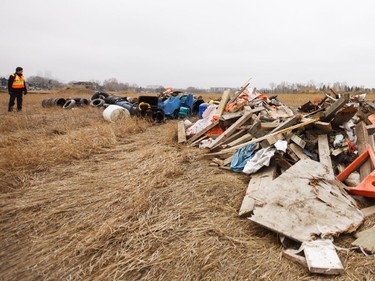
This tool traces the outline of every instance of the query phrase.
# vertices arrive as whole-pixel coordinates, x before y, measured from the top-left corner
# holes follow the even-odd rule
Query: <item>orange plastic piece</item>
[[[375,167],[375,155],[370,145],[367,145],[366,150],[360,155],[345,169],[336,177],[338,180],[343,181],[355,170],[365,162],[369,157]],[[375,170],[369,174],[360,184],[355,187],[350,187],[349,190],[350,193],[367,197],[371,197],[375,198]]]
[[[375,113],[373,114],[372,114],[368,116],[368,120],[373,124],[375,124]]]
[[[225,131],[218,125],[216,126],[207,132],[205,135],[209,137],[210,136],[220,135]]]

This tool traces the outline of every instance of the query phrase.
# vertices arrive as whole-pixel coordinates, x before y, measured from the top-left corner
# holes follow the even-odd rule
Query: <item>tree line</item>
[[[107,79],[102,82],[97,80],[83,81],[73,81],[66,83],[62,83],[57,80],[39,76],[31,76],[27,78],[27,83],[30,90],[46,90],[57,89],[72,85],[81,85],[89,89],[95,90],[118,91],[129,91],[140,92],[144,91],[163,92],[166,88],[162,86],[155,86],[141,87],[136,84],[120,82],[115,78],[111,78]],[[358,91],[375,92],[375,88],[367,88],[363,86],[350,86],[345,82],[323,83],[315,83],[312,79],[306,83],[293,83],[285,82],[277,83],[273,82],[269,83],[269,87],[259,88],[260,91],[266,94],[299,93],[306,92],[328,91],[330,89],[339,92],[351,92]],[[196,93],[213,92],[222,93],[224,88],[226,87],[218,88],[211,87],[210,89],[204,89],[190,86],[185,89],[173,89],[176,90],[192,93]],[[0,86],[4,88],[7,87],[7,78],[0,77]],[[234,88],[227,87],[234,91]]]

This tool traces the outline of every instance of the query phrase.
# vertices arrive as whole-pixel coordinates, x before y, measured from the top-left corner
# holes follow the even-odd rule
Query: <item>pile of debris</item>
[[[365,95],[337,94],[333,91],[327,93],[324,99],[304,104],[296,110],[283,104],[275,97],[268,97],[259,92],[256,88],[250,89],[248,82],[233,95],[229,91],[225,91],[219,104],[208,104],[200,119],[194,124],[187,120],[178,122],[178,143],[188,143],[206,150],[205,156],[212,158],[212,164],[224,169],[252,175],[238,214],[279,234],[284,245],[286,240],[293,241],[295,249],[285,249],[283,255],[306,266],[312,273],[337,274],[343,273],[344,268],[335,250],[333,239],[343,233],[354,233],[364,221],[365,217],[375,214],[374,200],[375,196],[375,173],[374,139],[372,135],[375,131],[375,103],[365,102]],[[375,226],[370,229],[356,234],[357,239],[352,244],[366,255],[375,254]]]
[[[188,94],[178,91],[173,91],[171,88],[157,96],[150,96],[128,97],[112,95],[102,91],[97,91],[91,96],[90,101],[84,98],[70,98],[66,99],[62,98],[53,98],[42,100],[42,107],[61,107],[64,109],[72,109],[78,106],[87,105],[89,104],[94,107],[103,109],[103,117],[108,121],[116,121],[128,116],[135,116],[144,117],[157,122],[162,122],[166,118],[174,119],[183,118],[188,116],[190,117],[197,113],[199,109],[199,105],[204,102],[202,97],[195,98],[192,94]]]

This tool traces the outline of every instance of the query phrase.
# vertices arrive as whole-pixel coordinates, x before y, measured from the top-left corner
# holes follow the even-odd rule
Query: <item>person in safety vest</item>
[[[9,79],[8,80],[8,92],[10,96],[9,100],[8,111],[13,111],[13,107],[15,103],[15,99],[17,99],[17,111],[22,111],[22,100],[23,94],[26,95],[27,93],[26,83],[24,78],[23,75],[23,68],[21,67],[17,67],[15,73],[10,75]]]

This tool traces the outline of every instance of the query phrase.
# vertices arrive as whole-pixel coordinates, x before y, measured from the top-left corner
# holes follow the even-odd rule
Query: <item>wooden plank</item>
[[[239,118],[243,115],[244,111],[240,111],[242,112],[229,113],[225,112],[221,117],[221,120],[226,121],[233,119]]]
[[[239,91],[235,93],[233,97],[229,100],[227,104],[230,104],[234,102],[243,92],[250,84],[248,81],[246,84],[245,82],[245,86],[244,84]]]
[[[289,148],[297,155],[300,160],[309,159],[309,157],[305,154],[303,152],[301,148],[295,144],[294,143],[290,143],[292,144],[289,144]]]
[[[298,122],[301,118],[301,116],[300,115],[296,115],[289,118],[274,129],[270,132],[273,133],[274,133],[285,129],[294,125],[298,123]]]
[[[277,128],[280,124],[279,122],[261,122],[261,128],[264,129],[268,130]]]
[[[327,174],[331,177],[329,178],[334,179],[335,178],[330,155],[330,150],[329,146],[328,139],[327,135],[318,135],[318,143],[319,157],[320,163],[321,163],[327,167]]]
[[[362,121],[357,124],[355,129],[357,138],[357,142],[358,152],[359,155],[365,151],[366,147],[369,142],[369,136],[367,131],[366,124]],[[372,171],[371,166],[370,159],[368,159],[361,165],[360,170],[360,178],[362,182]]]
[[[250,215],[253,211],[255,205],[255,201],[252,197],[252,193],[256,192],[257,190],[262,188],[263,186],[271,184],[272,180],[275,178],[276,174],[276,167],[274,166],[268,166],[270,167],[265,167],[263,168],[255,174],[253,174],[248,185],[245,196],[244,196],[239,212],[239,216],[242,217],[246,217]]]
[[[361,209],[361,210],[365,217],[368,217],[375,214],[375,205],[370,207],[369,207]]]
[[[226,130],[213,141],[208,147],[210,149],[212,149],[217,146],[224,140],[233,134],[238,129],[236,128],[242,125],[252,117],[253,112],[249,111],[247,112],[245,112],[243,116],[234,123]]]
[[[184,121],[179,121],[178,124],[178,143],[182,143],[186,142],[186,135]]]
[[[342,109],[336,113],[332,121],[331,122],[334,127],[337,127],[347,122],[353,118],[353,117],[357,112],[357,108],[353,106],[351,106]]]
[[[303,149],[305,147],[306,143],[305,141],[298,136],[294,134],[292,134],[290,140],[294,142],[296,144]]]
[[[252,193],[252,198],[256,200],[251,220],[269,229],[299,242],[309,241],[319,237],[335,237],[342,233],[350,233],[356,230],[362,223],[364,218],[362,213],[357,207],[354,199],[342,189],[342,183],[337,180],[326,180],[327,171],[326,167],[319,162],[308,159],[299,161],[277,178],[272,181],[272,185],[267,185]]]
[[[356,237],[358,237],[353,243],[352,241],[352,245],[360,247],[366,251],[370,253],[375,253],[375,226],[371,228],[357,233],[356,232]]]
[[[289,249],[282,251],[282,256],[290,260],[299,264],[304,267],[308,268],[307,261],[306,263],[306,258],[297,254],[295,254],[293,250],[287,250]]]
[[[314,127],[315,127],[321,131],[325,133],[330,133],[332,130],[332,126],[330,122],[325,122],[319,121],[314,123]]]
[[[216,114],[217,115],[220,117],[222,116],[226,106],[229,99],[230,94],[230,90],[228,89],[229,90],[225,90],[223,94],[219,105],[217,109]]]
[[[218,158],[213,158],[211,161],[220,166],[223,166],[223,163],[224,161]]]
[[[199,145],[200,142],[209,137],[206,136],[204,135],[202,136],[193,142],[192,141],[191,146],[195,146]]]
[[[323,240],[319,239],[317,240],[303,243],[304,251],[305,256],[309,271],[313,273],[318,273],[331,275],[335,275],[343,273],[344,269],[342,264],[337,254],[333,244],[331,240]]]
[[[239,138],[238,138],[227,144],[230,147],[232,147],[240,144],[251,140],[252,138],[253,140],[253,136],[252,135],[247,133],[247,134],[244,135]]]
[[[263,130],[261,128],[261,123],[259,119],[255,119],[253,123],[249,129],[248,128],[248,133],[257,138],[261,137],[269,133],[267,132],[269,131]]]
[[[226,166],[230,164],[232,159],[232,156],[229,157],[223,160],[223,166]]]
[[[219,120],[217,120],[211,124],[204,129],[199,132],[189,139],[188,142],[191,143],[202,137],[204,135],[210,130],[219,124]]]
[[[366,128],[368,132],[369,135],[373,135],[375,132],[375,124],[371,124],[373,125],[367,125]]]
[[[228,148],[216,153],[211,153],[210,155],[206,155],[209,156],[220,155],[224,154],[231,153],[240,148],[252,143],[257,143],[265,139],[269,136],[273,136],[286,133],[295,129],[303,127],[307,125],[315,122],[319,120],[320,119],[317,118],[313,119],[308,119],[310,120],[304,122],[279,131],[274,133],[271,133],[259,138],[251,140],[247,142]]]
[[[349,100],[349,94],[346,94],[344,95],[333,103],[325,112],[323,117],[321,121],[326,122],[330,122],[334,117],[337,111],[339,111]]]
[[[266,148],[276,143],[279,140],[275,137],[277,136],[270,136],[268,137],[264,140],[261,142],[260,141],[260,145],[264,148]]]
[[[245,135],[247,130],[245,129],[241,129],[239,130],[225,140],[223,140],[222,145],[227,144],[231,142],[236,140],[244,135]]]

